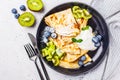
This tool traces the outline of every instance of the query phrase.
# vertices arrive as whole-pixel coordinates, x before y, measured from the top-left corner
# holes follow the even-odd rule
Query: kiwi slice
[[[43,7],[43,2],[40,0],[27,0],[27,5],[30,10],[35,11],[40,11]]]
[[[33,14],[29,12],[25,12],[19,16],[18,21],[21,26],[29,27],[33,26],[33,25],[35,22],[35,18]]]

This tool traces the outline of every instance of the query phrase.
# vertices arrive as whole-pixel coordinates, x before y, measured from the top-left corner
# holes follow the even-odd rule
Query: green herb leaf
[[[72,38],[72,42],[76,42],[77,40],[74,38]]]
[[[90,26],[88,24],[87,26],[82,28],[83,32],[85,30],[88,30]]]
[[[78,40],[74,38],[72,38],[72,42],[76,42],[80,43],[84,40],[81,39],[78,39]]]
[[[82,39],[78,39],[77,42],[81,43],[83,40]]]

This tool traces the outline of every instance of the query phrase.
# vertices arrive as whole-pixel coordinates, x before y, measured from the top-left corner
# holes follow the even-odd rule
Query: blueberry
[[[92,40],[94,43],[98,43],[99,42],[99,38],[97,37],[93,37]]]
[[[85,64],[81,61],[78,62],[79,66],[83,66]]]
[[[47,25],[45,28],[45,31],[49,31],[50,29],[49,25],[48,27]]]
[[[81,61],[85,61],[86,60],[86,56],[85,55],[80,58]]]
[[[102,44],[99,42],[95,44],[95,47],[98,47]]]
[[[14,15],[16,19],[18,19],[20,15],[19,13],[18,13]]]
[[[50,37],[51,33],[47,31],[46,30],[43,34],[43,36],[47,38]]]
[[[100,35],[96,35],[96,36],[99,40],[100,42],[102,40],[102,36]]]
[[[26,9],[25,5],[21,5],[20,8],[20,10],[25,11]]]
[[[51,36],[52,38],[56,38],[57,36],[57,34],[56,33],[52,33]]]
[[[43,40],[44,43],[47,43],[48,41],[48,39],[44,37]]]
[[[52,33],[56,32],[55,31],[55,29],[54,28],[50,28],[49,32],[50,31]]]
[[[17,14],[17,10],[14,8],[11,10],[13,14]]]

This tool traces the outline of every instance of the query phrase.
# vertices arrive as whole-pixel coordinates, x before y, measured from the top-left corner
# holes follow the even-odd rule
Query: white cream
[[[56,30],[56,33],[60,34],[58,35],[67,36],[71,36],[74,31],[73,32],[72,26],[75,24],[71,24],[65,27],[63,27],[59,26]]]
[[[76,39],[80,39],[84,40],[80,43],[77,43],[80,48],[86,50],[95,50],[97,48],[94,46],[94,42],[93,44],[92,39],[94,36],[92,32],[92,28],[90,26],[88,30],[81,31],[81,32],[76,38]]]

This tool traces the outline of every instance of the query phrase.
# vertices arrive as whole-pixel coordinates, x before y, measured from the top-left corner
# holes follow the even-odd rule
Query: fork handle
[[[50,80],[50,78],[48,74],[44,64],[40,56],[39,59],[39,60],[41,64],[42,68],[46,78],[46,80]]]
[[[42,55],[41,56],[39,50],[38,51],[37,46],[35,49],[36,53],[39,53],[38,56],[40,57],[38,57],[43,70],[46,80],[50,80],[50,78],[48,74],[44,64],[41,57]]]
[[[41,71],[38,66],[37,61],[37,57],[35,60],[35,64],[38,72],[41,80],[45,80],[41,72]]]

